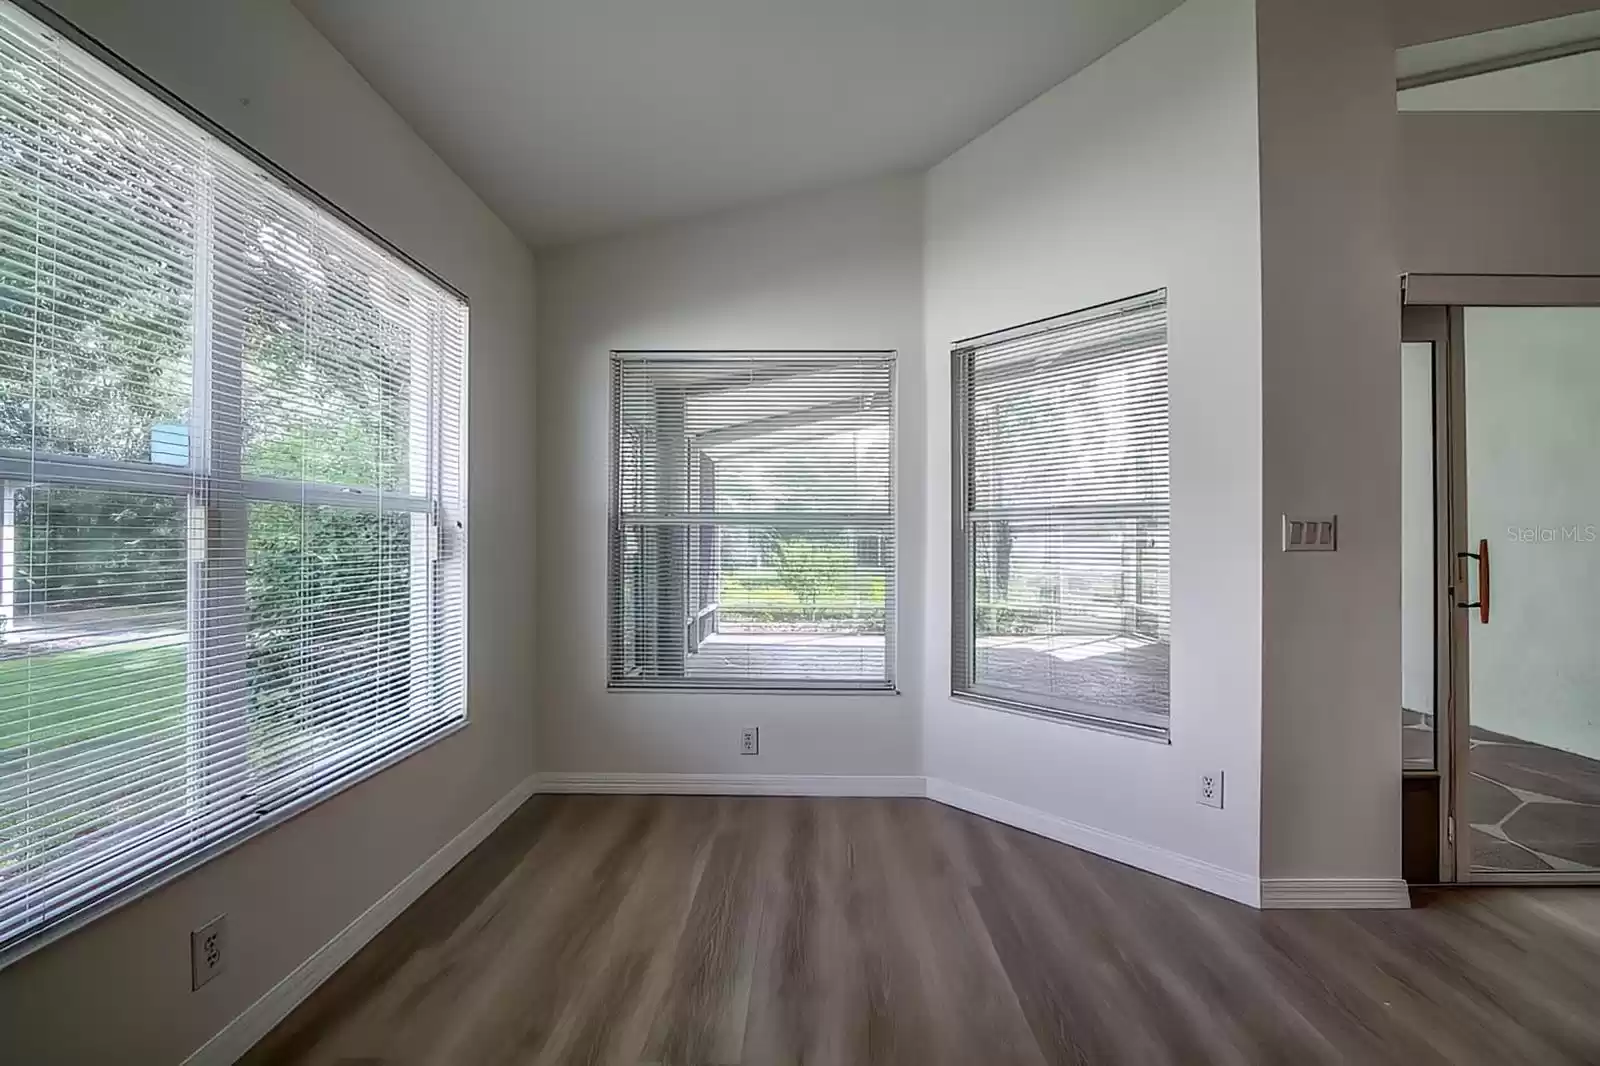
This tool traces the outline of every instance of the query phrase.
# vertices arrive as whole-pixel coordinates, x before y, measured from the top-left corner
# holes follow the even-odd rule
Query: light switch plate
[[[1337,551],[1337,515],[1312,517],[1283,515],[1282,520],[1282,550],[1286,552],[1311,551]]]

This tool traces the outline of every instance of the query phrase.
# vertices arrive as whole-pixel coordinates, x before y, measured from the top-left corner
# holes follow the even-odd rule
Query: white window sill
[[[951,689],[950,699],[955,702],[1095,731],[1163,745],[1171,745],[1170,725],[1159,726],[1125,721],[1093,714],[1039,706],[997,696]]]

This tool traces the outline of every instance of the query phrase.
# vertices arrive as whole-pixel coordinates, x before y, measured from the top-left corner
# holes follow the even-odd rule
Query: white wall
[[[927,775],[1076,824],[1103,849],[1138,840],[1146,861],[1183,857],[1166,869],[1250,897],[1258,865],[1260,691],[1261,307],[1254,4],[1249,0],[1190,0],[1161,22],[1019,111],[932,170],[928,180],[926,267],[928,529],[924,759]],[[1163,286],[1169,289],[1173,535],[1170,747],[966,704],[949,699],[950,342]],[[1197,776],[1203,770],[1226,770],[1226,809],[1218,811],[1196,804]]]
[[[533,767],[532,669],[534,576],[529,544],[533,534],[533,274],[531,258],[515,238],[285,0],[215,3],[210,0],[56,0],[62,13],[462,289],[471,301],[470,432],[470,727],[0,973],[0,1057],[9,1063],[178,1063],[529,775]],[[195,993],[189,989],[188,933],[219,913],[228,914],[231,956],[226,973]]]
[[[1600,274],[1600,112],[1409,112],[1399,116],[1402,162],[1399,225],[1402,267],[1407,271],[1433,273]]]
[[[1400,871],[1401,489],[1399,310],[1394,208],[1397,163],[1393,41],[1385,0],[1258,0],[1262,217],[1263,339],[1262,422],[1263,480],[1263,712],[1262,875],[1264,879],[1397,879]],[[1335,553],[1284,553],[1276,541],[1282,514],[1338,514],[1340,543]]]
[[[877,180],[575,247],[540,257],[540,690],[539,769],[571,773],[918,775],[919,642],[906,636],[922,616],[923,469],[921,459],[921,178],[908,176]],[[695,349],[892,349],[900,353],[897,406],[899,694],[837,696],[607,691],[605,686],[610,350]],[[761,729],[760,755],[738,755],[739,730],[750,725]]]
[[[1566,16],[1590,10],[1595,7],[1594,0],[1387,0],[1394,44],[1403,47],[1469,35],[1506,27]]]
[[[1469,541],[1489,540],[1492,565],[1491,624],[1470,627],[1471,718],[1474,726],[1600,758],[1600,656],[1600,605],[1592,593],[1600,584],[1600,464],[1600,422],[1593,415],[1600,398],[1600,309],[1584,308],[1467,308],[1465,314],[1466,445]]]

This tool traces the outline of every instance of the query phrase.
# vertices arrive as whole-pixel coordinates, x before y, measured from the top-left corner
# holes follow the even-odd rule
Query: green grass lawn
[[[178,728],[182,720],[186,688],[185,648],[181,645],[138,648],[94,648],[46,654],[0,662],[0,751],[27,746],[36,753],[125,731],[128,737]]]

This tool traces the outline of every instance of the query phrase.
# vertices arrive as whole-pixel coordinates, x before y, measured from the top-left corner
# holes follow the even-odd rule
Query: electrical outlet
[[[222,915],[215,918],[200,929],[191,932],[191,957],[192,989],[197,990],[225,970],[227,958],[226,916]]]
[[[759,732],[757,728],[746,728],[741,731],[740,753],[746,755],[755,755],[759,753]]]
[[[1199,777],[1197,800],[1199,804],[1220,809],[1224,807],[1224,774],[1222,770],[1202,772]]]

